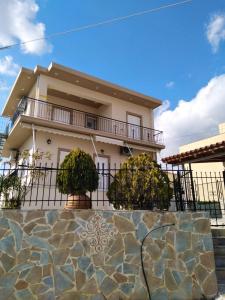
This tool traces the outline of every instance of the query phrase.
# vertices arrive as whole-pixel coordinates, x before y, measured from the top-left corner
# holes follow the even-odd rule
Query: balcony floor
[[[22,146],[23,144],[32,133],[32,124],[37,126],[41,126],[47,129],[51,128],[56,129],[59,134],[65,135],[65,132],[70,133],[75,133],[88,136],[86,137],[95,136],[99,136],[124,142],[124,146],[127,142],[132,148],[132,144],[133,145],[141,146],[151,151],[152,148],[155,151],[160,150],[165,148],[165,146],[160,144],[152,143],[143,140],[137,139],[132,139],[127,137],[121,136],[114,134],[93,129],[71,126],[70,124],[66,124],[60,123],[56,121],[42,119],[40,118],[23,115],[19,116],[10,132],[7,140],[3,149],[3,155],[8,156],[10,149],[16,149]]]

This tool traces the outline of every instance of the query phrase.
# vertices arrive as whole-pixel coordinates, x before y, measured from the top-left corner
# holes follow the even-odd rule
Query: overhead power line
[[[30,40],[25,41],[7,45],[2,47],[0,47],[0,50],[5,50],[12,47],[19,46],[30,43],[48,39],[72,33],[90,29],[118,22],[126,20],[131,18],[136,17],[155,12],[165,9],[174,7],[189,3],[193,1],[194,0],[186,0],[178,2],[169,4],[155,8],[147,10],[142,11],[128,15],[119,17],[117,17],[103,21],[86,25],[79,27],[74,28],[64,31],[58,32],[48,35],[44,37],[41,37]]]

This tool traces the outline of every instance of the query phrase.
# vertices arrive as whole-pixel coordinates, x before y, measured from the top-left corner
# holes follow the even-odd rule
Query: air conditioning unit
[[[123,155],[129,156],[133,154],[133,148],[129,148],[125,146],[122,147],[121,145],[120,150],[120,154]]]

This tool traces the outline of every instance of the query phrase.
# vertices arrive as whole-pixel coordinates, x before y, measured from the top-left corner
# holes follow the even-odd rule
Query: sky
[[[55,62],[154,97],[162,100],[163,104],[155,113],[155,129],[163,130],[166,148],[161,154],[161,157],[177,153],[179,146],[217,133],[217,125],[225,120],[225,0],[193,0],[186,3],[114,23],[42,41],[26,44],[0,51],[0,108],[2,108],[12,85],[21,66],[33,68],[37,65],[48,66],[51,61]],[[71,1],[53,0],[0,0],[0,46],[27,41],[35,38],[44,37],[53,33],[139,12],[183,1],[181,0],[76,0]]]

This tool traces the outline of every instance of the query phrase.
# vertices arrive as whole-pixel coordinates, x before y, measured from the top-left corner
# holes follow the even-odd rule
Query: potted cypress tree
[[[91,199],[86,195],[87,191],[92,192],[96,190],[98,186],[98,182],[99,178],[97,170],[94,162],[91,156],[80,149],[75,149],[70,152],[65,158],[61,165],[60,164],[60,169],[57,175],[57,185],[60,192],[68,195],[68,199],[65,208],[68,209],[89,209],[92,207],[91,203]]]

